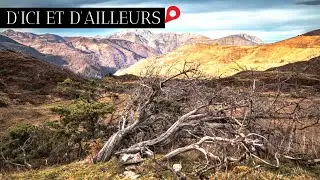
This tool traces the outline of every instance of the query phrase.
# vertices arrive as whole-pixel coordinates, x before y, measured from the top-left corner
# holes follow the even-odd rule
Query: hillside
[[[116,73],[117,75],[126,74],[133,74],[137,75],[144,74],[146,67],[154,67],[162,69],[161,75],[166,75],[167,70],[170,66],[173,69],[181,69],[185,62],[191,62],[195,64],[200,64],[200,68],[204,75],[212,77],[222,76],[223,77],[232,75],[245,70],[263,71],[273,67],[282,66],[291,63],[308,60],[314,57],[320,56],[320,36],[309,36],[299,36],[275,43],[256,46],[223,46],[214,44],[198,44],[185,46],[163,56],[155,58],[151,58],[143,60],[132,66]]]
[[[130,104],[139,87],[139,78],[132,76],[108,77],[101,80],[90,81],[91,85],[95,84],[99,87],[105,87],[103,91],[94,91],[102,98],[79,104],[79,100],[69,101],[60,101],[53,103],[46,103],[36,106],[29,105],[0,108],[0,143],[0,150],[4,151],[9,162],[20,163],[19,169],[4,159],[0,159],[0,179],[126,179],[171,179],[176,175],[170,169],[180,164],[183,168],[176,173],[184,179],[198,179],[202,177],[210,179],[255,179],[314,179],[320,175],[317,166],[292,163],[281,159],[279,167],[269,166],[246,155],[241,162],[228,163],[228,171],[218,169],[208,170],[204,176],[196,174],[195,166],[197,161],[202,166],[207,166],[206,162],[220,166],[218,161],[206,161],[205,156],[197,151],[186,152],[168,160],[163,160],[164,154],[178,147],[184,147],[186,143],[199,141],[199,137],[187,136],[183,137],[177,133],[176,138],[184,141],[162,146],[156,146],[157,152],[151,157],[140,155],[144,159],[139,163],[124,163],[124,156],[115,155],[109,162],[93,164],[91,158],[103,147],[103,143],[119,130],[119,121],[123,117],[125,104],[137,108],[137,102],[144,101],[147,93],[143,92]],[[317,57],[308,61],[294,63],[260,72],[242,72],[228,78],[202,80],[198,79],[187,81],[176,79],[164,86],[165,90],[150,107],[150,112],[160,119],[148,122],[152,125],[145,125],[149,118],[141,126],[156,129],[151,131],[132,131],[131,138],[122,139],[125,143],[136,142],[135,138],[157,138],[178,122],[172,113],[188,112],[200,103],[213,99],[218,102],[229,103],[233,110],[239,114],[239,119],[245,119],[247,116],[235,102],[249,102],[251,88],[254,76],[257,86],[254,101],[256,114],[266,114],[266,116],[253,117],[252,121],[259,126],[249,126],[257,129],[258,133],[270,138],[267,142],[259,145],[263,147],[268,143],[277,150],[291,142],[283,134],[289,131],[288,118],[294,117],[301,121],[294,124],[300,133],[292,135],[300,146],[293,146],[290,153],[298,157],[302,152],[307,157],[318,157],[319,143],[317,137],[319,136],[318,123],[319,115],[318,111],[320,86],[318,69],[320,58]],[[55,68],[51,69],[51,65],[22,54],[11,52],[2,52],[6,71],[0,73],[0,78],[5,78],[7,83],[13,86],[24,79],[34,87],[39,85],[44,81],[53,85],[44,85],[53,89],[56,81],[65,73]],[[104,116],[95,127],[99,133],[89,141],[83,139],[81,143],[85,149],[85,154],[79,156],[78,141],[73,138],[84,136],[75,130],[86,128],[85,123],[81,123],[80,127],[72,123],[83,122],[102,111],[103,106],[91,106],[99,102],[115,105],[115,111],[111,114]],[[231,132],[230,136],[238,139],[236,130],[243,127],[235,124],[229,127],[223,116],[229,116],[229,110],[222,111],[222,120],[213,121],[212,126],[208,125],[211,119],[217,116],[212,112],[208,112],[206,126],[219,137]],[[229,153],[231,157],[238,157],[240,144],[225,146],[226,142],[207,141],[211,143],[202,150],[219,155],[225,153]],[[192,131],[200,130],[198,134],[202,136],[203,131],[200,127],[204,124],[201,118],[194,120],[190,118],[189,122],[194,124]],[[282,91],[278,98],[277,89],[279,80],[285,80],[293,74],[301,74],[282,84]],[[68,112],[72,113],[70,117],[75,117],[74,121],[66,125],[60,126]],[[30,169],[24,168],[21,153],[26,152],[28,160],[24,161],[32,165]],[[150,83],[157,87],[159,79],[143,79],[144,83]],[[25,151],[19,149],[28,141],[24,137],[33,137]],[[36,92],[30,87],[23,88],[18,86],[12,90],[19,89]],[[270,108],[271,112],[266,112],[267,104],[277,104]],[[205,111],[220,108],[221,104],[217,104]],[[298,108],[295,114],[287,113],[294,107]],[[50,111],[59,108],[65,115]],[[283,104],[287,109],[283,111],[277,109]],[[125,89],[128,94],[121,94],[120,89]],[[201,113],[192,117],[201,117],[205,113]],[[162,122],[164,118],[168,118],[168,124]],[[283,89],[293,84],[295,88]],[[49,73],[43,75],[45,67]],[[276,162],[271,156],[269,162]],[[13,68],[13,64],[23,64]],[[52,72],[57,73],[58,77],[53,76]],[[254,166],[246,161],[255,162]],[[65,156],[66,152],[74,156]],[[227,147],[229,148],[227,152],[222,151]],[[140,116],[133,120],[139,121]],[[35,67],[30,73],[30,67]],[[273,90],[267,87],[276,87]],[[28,123],[28,126],[21,126]],[[153,88],[144,88],[148,90]]]
[[[52,34],[36,34],[24,32],[18,32],[11,30],[6,30],[0,34],[2,34],[24,45],[29,46],[48,56],[55,55],[54,59],[50,59],[50,62],[60,66],[65,66],[74,72],[90,78],[100,78],[105,76],[106,74],[113,73],[120,69],[126,68],[136,63],[142,59],[158,56],[172,51],[184,45],[197,43],[214,44],[216,43],[226,45],[257,45],[262,41],[255,37],[247,35],[234,35],[215,40],[208,38],[204,36],[187,33],[180,34],[176,33],[153,33],[146,30],[126,31],[113,34],[107,37],[97,37],[93,38],[85,37],[63,37]],[[29,54],[41,59],[36,53],[30,53]],[[27,51],[22,51],[25,53],[31,51],[31,49]]]
[[[320,76],[320,56],[311,59],[307,61],[303,61],[294,63],[292,63],[279,67],[269,69],[266,71],[272,71],[289,72],[298,73],[315,75]]]
[[[0,178],[5,179],[106,179],[172,179],[175,174],[169,170],[176,165],[182,165],[181,171],[177,173],[182,174],[183,179],[202,179],[195,175],[195,162],[206,163],[204,156],[196,151],[192,151],[180,155],[170,160],[162,161],[163,154],[157,154],[149,158],[145,158],[143,162],[130,164],[123,164],[120,157],[115,157],[107,162],[93,164],[90,158],[65,164],[44,165],[43,167],[25,171],[11,172],[0,172]],[[207,179],[258,179],[316,179],[319,175],[319,168],[312,166],[296,165],[287,161],[281,162],[280,167],[270,167],[258,161],[254,160],[254,166],[244,161],[238,164],[229,163],[228,170],[210,170],[203,176]],[[260,82],[269,83],[277,87],[277,82],[276,69],[271,69],[266,72],[243,72],[231,77],[216,80],[212,79],[207,81],[225,83],[222,89],[228,93],[232,92],[231,96],[227,95],[214,99],[223,101],[235,98],[233,93],[239,92],[233,82],[247,82],[249,89],[244,89],[245,91],[251,89],[253,77],[257,80],[257,90],[261,90]],[[287,132],[288,119],[280,119],[286,112],[279,111],[280,115],[276,116],[268,116],[257,122],[260,128],[264,128],[264,121],[269,129],[261,132],[267,133],[271,132],[269,136],[280,134],[275,138],[282,140],[283,134],[279,132]],[[301,99],[305,100],[305,96],[294,98],[293,96],[288,98],[287,94],[281,95],[278,104],[284,103],[295,102],[288,108],[302,105],[301,109],[306,111],[300,112],[300,108],[295,116],[304,117],[305,112],[313,111],[308,105],[319,105],[319,94],[314,91],[303,104]],[[299,132],[304,134],[304,140],[296,138],[298,143],[315,141],[313,146],[319,148],[317,139],[319,131],[317,126],[310,128],[309,124],[312,124],[314,119],[313,114],[308,114],[296,128],[300,130],[301,125],[303,128],[306,120],[309,128]],[[292,71],[292,67],[303,67],[295,72],[304,73],[304,68],[319,62],[320,58],[318,57],[308,61],[296,63],[278,68],[282,70],[285,80]],[[277,91],[270,91],[263,91],[255,96],[259,101],[254,103],[261,104],[268,104],[273,102],[276,95],[272,95]],[[135,77],[115,77],[105,78],[102,82],[106,82],[110,78],[116,81],[113,84],[121,83],[122,78],[129,78],[132,83],[137,83]],[[187,87],[194,88],[190,86],[180,86],[182,82],[186,83],[189,81],[182,81],[178,80],[173,82],[174,88],[183,87],[184,91]],[[213,84],[204,82],[204,84],[198,84],[200,89],[207,88]],[[219,145],[225,143],[217,143],[217,145],[205,148],[214,151]],[[217,127],[217,132],[226,132],[227,128],[223,127]],[[113,131],[113,134],[118,128],[118,124],[116,120]],[[277,121],[279,125],[275,128],[271,124]],[[177,93],[172,88],[168,93]],[[130,136],[133,137],[140,137],[138,133]],[[98,146],[100,141],[93,141],[96,143],[94,147]],[[180,98],[173,98],[182,104]],[[188,92],[183,91],[183,96],[187,96]],[[203,91],[214,95],[213,91]],[[260,101],[264,97],[270,101]],[[270,142],[279,142],[271,138]],[[312,149],[308,143],[306,149]],[[281,129],[277,133],[271,134],[276,130]],[[217,153],[223,151],[218,147]],[[159,105],[163,105],[163,101],[159,101]],[[141,94],[141,100],[146,95]],[[156,124],[155,126],[162,127],[163,125]],[[310,72],[310,76],[317,72]],[[202,98],[198,94],[195,98]],[[165,113],[171,112],[164,109]],[[166,92],[162,95],[167,97]],[[313,104],[313,101],[318,102],[317,104]],[[235,152],[239,149],[237,145]],[[295,150],[299,149],[294,145]],[[265,92],[268,96],[263,96]],[[109,128],[113,124],[108,124]],[[302,79],[303,82],[308,79]],[[189,104],[193,106],[194,102]],[[215,125],[220,123],[211,123]],[[269,79],[274,80],[272,83]],[[128,88],[131,93],[132,89]],[[58,140],[63,142],[64,139]],[[155,106],[160,108],[163,106]],[[110,133],[107,137],[111,137]],[[155,83],[158,80],[154,79]],[[241,88],[246,88],[242,85]],[[304,89],[298,88],[302,91]],[[166,150],[170,148],[163,148]],[[45,158],[44,156],[40,161]],[[314,151],[316,153],[318,149]]]
[[[68,78],[76,80],[81,80],[78,76],[67,70],[64,70],[51,64],[42,61],[31,56],[16,52],[10,51],[5,51],[1,50],[0,53],[0,62],[1,66],[0,75],[0,104],[21,104],[30,103],[34,104],[43,103],[47,100],[51,98],[57,85],[57,82],[61,82]]]
[[[277,91],[279,87],[278,84],[280,82],[285,82],[281,87],[281,91],[292,93],[296,95],[302,92],[310,92],[311,97],[315,91],[320,92],[320,75],[319,71],[320,67],[320,56],[311,59],[307,61],[303,61],[292,63],[282,66],[274,68],[271,68],[265,71],[243,71],[236,74],[232,76],[222,78],[217,81],[221,85],[228,86],[247,87],[251,87],[254,78],[256,82],[256,86],[265,90],[273,91]],[[298,91],[294,91],[298,89]]]
[[[316,30],[303,34],[303,36],[320,36],[320,29]]]
[[[6,36],[0,35],[0,50],[9,50],[17,52],[20,52],[37,58],[44,61],[54,64],[62,66],[62,65],[66,64],[66,60],[65,62],[61,57],[52,55],[49,55],[43,54],[39,52],[35,49],[29,46],[26,46]]]

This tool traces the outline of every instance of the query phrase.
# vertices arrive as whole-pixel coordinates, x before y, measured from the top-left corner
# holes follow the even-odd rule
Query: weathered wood
[[[201,109],[208,106],[202,106],[198,108],[193,110],[186,114],[180,117],[166,132],[162,134],[158,137],[154,139],[149,140],[137,143],[126,149],[121,150],[115,154],[130,153],[134,153],[139,152],[144,148],[150,146],[156,145],[161,143],[165,141],[168,142],[169,142],[174,139],[172,138],[175,134],[181,127],[181,124],[191,117]]]
[[[126,128],[120,130],[112,135],[104,145],[103,147],[98,153],[94,159],[94,162],[102,162],[109,161],[111,158],[113,154],[116,149],[120,144],[124,136],[133,130],[139,123],[137,120],[136,122]]]

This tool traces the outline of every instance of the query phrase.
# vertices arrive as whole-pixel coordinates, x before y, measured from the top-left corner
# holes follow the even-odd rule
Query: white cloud
[[[303,10],[283,9],[264,9],[266,10],[246,11],[224,11],[220,12],[198,13],[193,13],[181,14],[180,18],[167,24],[168,29],[223,29],[230,29],[242,27],[253,28],[256,26],[266,26],[278,23],[285,23],[289,22],[293,20],[297,21],[300,20],[309,20],[316,17],[312,14],[307,14],[307,12]]]
[[[300,25],[306,22],[316,21],[320,19],[320,15],[311,9],[297,9],[293,8],[263,9],[237,10],[225,10],[200,13],[202,12],[184,13],[185,10],[190,10],[190,6],[185,6],[188,4],[184,4],[179,6],[182,12],[180,18],[166,24],[166,29],[151,30],[157,32],[188,32],[200,34],[213,38],[217,38],[233,34],[244,33],[255,35],[264,40],[270,42],[298,35],[304,32],[314,25]],[[121,5],[121,7],[168,7],[165,2],[163,4],[147,3]],[[120,7],[116,4],[104,3],[94,4],[84,5],[87,7]],[[221,4],[225,6],[225,2]]]

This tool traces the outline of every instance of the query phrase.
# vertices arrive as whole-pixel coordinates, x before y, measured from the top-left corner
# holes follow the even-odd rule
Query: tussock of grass
[[[116,174],[116,165],[112,162],[107,162],[109,163],[94,164],[74,163],[72,164],[49,168],[41,170],[36,170],[19,173],[7,175],[2,175],[3,179],[35,179],[40,180],[55,179],[59,180],[59,179],[63,180],[68,179],[106,179],[110,178],[111,179],[115,179],[117,178]]]
[[[0,175],[0,180],[19,179],[23,180],[27,179],[46,180],[55,179],[60,180],[71,179],[69,180],[78,179],[128,179],[121,174],[125,171],[125,167],[118,164],[115,158],[107,163],[91,164],[86,164],[82,162],[72,163],[72,164],[49,168],[40,170],[36,170],[18,173],[4,175]],[[287,165],[277,169],[272,169],[264,167],[255,168],[247,166],[236,166],[228,171],[224,171],[208,174],[209,178],[214,180],[217,179],[258,179],[273,179],[294,180],[317,179],[320,174],[320,169],[316,169],[310,168],[306,169],[291,165]],[[140,175],[139,179],[173,179],[172,173],[170,171],[159,168],[154,164],[152,160],[147,160],[141,164],[135,166],[133,171]],[[190,179],[195,179],[191,175],[194,169],[191,162],[185,164],[185,161],[189,160],[183,160],[182,165],[183,165],[182,174],[185,174]],[[173,162],[169,164],[172,166]]]
[[[238,179],[263,180],[272,179],[277,180],[275,179],[288,180],[302,180],[313,179],[317,179],[317,172],[302,169],[304,168],[296,167],[284,166],[278,169],[258,168],[252,168],[245,166],[238,166],[234,168],[229,172],[219,172],[213,175],[212,175],[210,179]]]

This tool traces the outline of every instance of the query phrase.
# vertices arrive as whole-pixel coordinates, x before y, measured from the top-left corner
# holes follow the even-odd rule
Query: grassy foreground
[[[106,163],[92,164],[87,164],[82,162],[78,162],[66,165],[39,170],[35,170],[18,173],[8,174],[0,174],[0,180],[19,179],[24,180],[28,179],[45,180],[55,179],[59,180],[63,180],[67,179],[71,180],[86,179],[130,179],[122,174],[128,168],[118,165],[115,160]],[[277,169],[271,169],[263,167],[253,168],[246,166],[237,166],[227,172],[220,172],[210,175],[210,179],[255,179],[259,180],[272,179],[278,179],[289,180],[293,179],[297,180],[314,179],[319,179],[320,169],[306,169],[295,166],[287,166]],[[132,171],[139,175],[138,179],[173,179],[173,174],[167,170],[160,170],[152,161],[146,161],[139,165],[131,166]],[[188,167],[186,166],[182,168],[182,173],[189,177],[186,179],[195,179],[191,175],[191,171],[189,171],[195,167]]]

